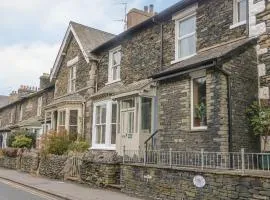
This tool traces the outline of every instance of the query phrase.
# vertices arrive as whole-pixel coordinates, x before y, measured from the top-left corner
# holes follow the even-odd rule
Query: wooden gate
[[[65,174],[65,179],[72,180],[74,180],[79,181],[81,177],[80,176],[80,170],[82,163],[82,157],[79,155],[75,155],[71,157],[70,157],[65,167],[67,168],[66,175]]]

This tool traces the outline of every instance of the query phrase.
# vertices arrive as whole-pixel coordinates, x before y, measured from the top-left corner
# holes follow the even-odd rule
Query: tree
[[[254,102],[247,110],[247,114],[249,122],[254,134],[257,135],[261,136],[264,141],[263,151],[265,152],[267,147],[268,139],[270,132],[270,108],[265,106],[261,106],[258,102]]]

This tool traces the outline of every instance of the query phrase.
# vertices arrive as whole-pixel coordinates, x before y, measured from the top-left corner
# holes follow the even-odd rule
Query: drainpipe
[[[217,68],[220,72],[226,76],[227,82],[227,90],[228,106],[227,104],[228,108],[228,122],[229,126],[228,129],[229,127],[228,133],[229,131],[228,136],[228,141],[229,145],[228,143],[229,152],[232,152],[232,110],[231,101],[232,103],[231,96],[231,74],[225,70],[220,68]]]
[[[85,134],[84,129],[85,131],[85,125],[84,127],[85,123],[85,102],[83,102],[82,105],[82,132],[83,138],[85,138]]]

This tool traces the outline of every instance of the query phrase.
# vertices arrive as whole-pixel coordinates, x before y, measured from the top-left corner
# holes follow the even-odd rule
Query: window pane
[[[112,75],[113,79],[113,80],[117,80],[118,78],[118,76],[117,67],[113,67],[112,70],[113,77]]]
[[[96,109],[96,124],[100,124],[100,106],[97,106]]]
[[[101,118],[101,122],[102,124],[106,123],[106,106],[103,106],[101,109],[101,113],[102,111],[101,115],[102,117]]]
[[[112,124],[111,129],[111,144],[116,144],[116,124]]]
[[[181,58],[189,56],[196,53],[196,37],[197,36],[193,35],[187,38],[185,38],[181,40],[179,40],[179,44],[178,45],[179,49],[178,53],[179,51],[179,58]]]
[[[192,17],[191,17],[183,21],[180,21],[179,24],[179,37],[183,37],[185,35],[192,33],[196,31],[196,17],[194,16]]]
[[[117,104],[113,103],[112,106],[112,119],[111,123],[116,123],[117,119]]]
[[[70,117],[69,124],[72,125],[77,125],[78,121],[78,111],[76,110],[71,110],[70,113]]]
[[[122,107],[123,109],[130,108],[134,108],[135,107],[135,103],[134,99],[126,99],[128,100],[123,100],[122,103]]]
[[[148,130],[146,131],[151,132],[151,127],[152,119],[151,121],[152,109],[152,99],[150,98],[144,98],[143,96],[142,100],[141,115],[142,115],[141,118],[142,130]]]
[[[104,144],[105,144],[105,139],[106,129],[106,125],[102,125],[102,137],[101,135],[102,138],[101,143]]]
[[[134,112],[129,112],[128,115],[128,121],[129,119],[128,124],[128,133],[134,133]]]
[[[238,4],[238,21],[241,22],[246,20],[247,14],[247,0],[241,0]]]
[[[97,125],[96,128],[96,143],[99,144],[101,143],[101,136],[102,134],[101,133],[102,129],[101,131],[102,127],[99,125]]]
[[[121,58],[121,54],[120,51],[116,51],[118,52],[113,53],[113,65],[120,65]]]
[[[193,120],[193,126],[196,127],[205,126],[207,125],[206,106],[206,78],[204,77],[202,78],[193,79]]]

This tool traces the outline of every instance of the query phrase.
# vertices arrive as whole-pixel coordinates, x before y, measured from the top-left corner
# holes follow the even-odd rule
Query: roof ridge
[[[110,35],[115,36],[115,34],[104,31],[96,28],[85,25],[71,20],[70,23],[71,24],[76,24],[87,28],[90,29],[105,33],[105,34],[109,34]]]

